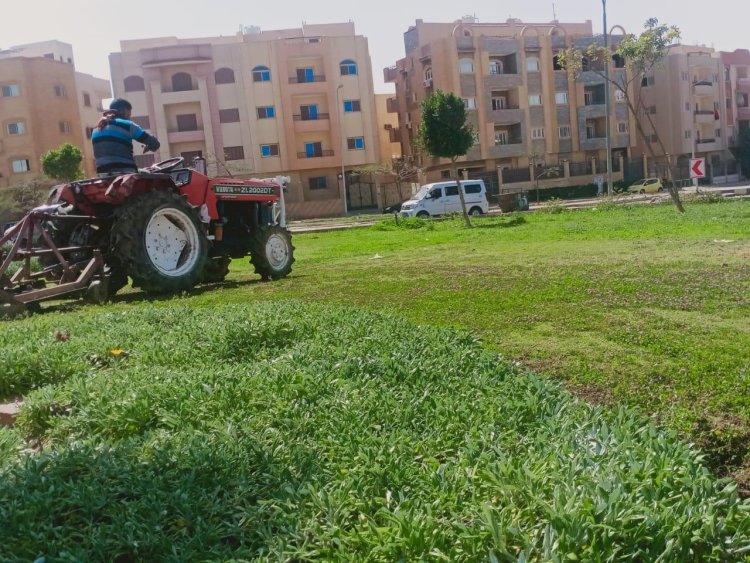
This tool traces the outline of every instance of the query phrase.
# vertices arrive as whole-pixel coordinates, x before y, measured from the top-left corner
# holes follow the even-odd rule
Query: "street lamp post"
[[[605,83],[606,137],[607,186],[607,192],[610,197],[613,195],[612,165],[611,119],[610,86],[610,75],[609,71],[611,58],[609,52],[609,37],[607,23],[606,0],[602,0],[603,14],[604,47],[605,49]]]
[[[343,87],[343,84],[339,84],[336,91],[338,110],[340,118],[340,144],[341,176],[343,195],[344,215],[348,214],[348,210],[345,173],[344,148],[344,137],[345,133],[344,124],[344,113],[340,97],[340,93]]]

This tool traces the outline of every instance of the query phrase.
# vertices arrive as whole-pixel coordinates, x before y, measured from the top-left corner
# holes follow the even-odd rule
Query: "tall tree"
[[[464,156],[474,143],[473,129],[466,121],[467,115],[463,100],[452,93],[448,93],[438,90],[422,103],[421,120],[419,128],[419,142],[422,148],[429,154],[435,157],[447,158],[451,160],[451,169],[457,185],[463,214],[467,227],[472,227],[466,207],[465,199],[456,165],[456,161],[459,157]]]
[[[43,172],[49,177],[59,181],[68,182],[82,178],[83,174],[81,170],[82,155],[81,150],[77,147],[66,142],[57,149],[53,149],[44,154],[41,160]]]
[[[656,161],[657,155],[653,145],[647,138],[645,123],[649,125],[663,156],[667,153],[660,135],[656,128],[650,113],[645,106],[639,86],[647,75],[663,60],[670,46],[674,44],[680,39],[681,33],[678,27],[660,24],[656,18],[651,18],[646,21],[643,32],[639,35],[626,35],[615,49],[606,49],[596,41],[583,50],[573,47],[567,49],[559,55],[560,64],[570,72],[575,74],[585,71],[593,72],[607,80],[605,73],[605,65],[610,65],[614,59],[623,63],[626,71],[624,79],[617,73],[610,73],[606,87],[612,87],[620,93],[635,121],[638,132],[651,157]],[[673,182],[668,181],[667,188],[677,209],[684,214],[684,208]],[[672,162],[667,162],[669,179],[674,178],[674,168]]]

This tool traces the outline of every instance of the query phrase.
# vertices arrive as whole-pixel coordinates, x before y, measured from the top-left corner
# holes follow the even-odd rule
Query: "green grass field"
[[[746,559],[750,550],[750,501],[739,501],[736,483],[715,477],[729,474],[747,485],[750,403],[750,202],[691,204],[684,218],[665,205],[481,218],[470,232],[458,221],[385,223],[361,230],[296,236],[297,262],[290,278],[261,284],[246,265],[235,263],[227,282],[175,298],[151,301],[134,291],[103,307],[69,304],[49,307],[46,314],[0,323],[0,397],[27,397],[17,426],[0,429],[0,559],[147,561],[229,559],[448,560],[725,561]]]

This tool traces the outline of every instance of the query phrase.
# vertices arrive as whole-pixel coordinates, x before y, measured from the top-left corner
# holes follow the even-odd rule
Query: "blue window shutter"
[[[316,120],[318,116],[317,108],[317,104],[314,104],[309,106],[309,118],[312,120]]]
[[[307,143],[305,144],[305,148],[306,156],[309,157],[313,157],[315,152],[315,144],[313,143]]]
[[[262,156],[270,156],[270,146],[268,145],[261,145],[261,152]]]
[[[351,101],[346,100],[345,102],[344,100],[344,111],[347,112],[351,112],[352,110],[352,105]]]
[[[357,149],[364,149],[364,140],[362,137],[358,137],[355,141],[355,145]]]
[[[267,109],[267,117],[270,118],[274,118],[275,116],[275,109],[273,106],[269,106]]]
[[[307,82],[313,82],[314,80],[314,73],[312,68],[309,68],[305,69],[305,78]]]

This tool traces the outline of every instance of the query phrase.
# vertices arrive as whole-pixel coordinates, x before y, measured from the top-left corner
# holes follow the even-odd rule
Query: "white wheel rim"
[[[282,235],[274,233],[268,237],[265,247],[266,258],[271,267],[275,270],[280,270],[285,266],[288,260],[289,250],[286,237]]]
[[[163,275],[173,277],[180,277],[191,271],[195,266],[199,258],[200,245],[198,232],[188,215],[178,209],[168,208],[159,210],[152,215],[145,229],[144,238],[147,254],[154,267]]]

